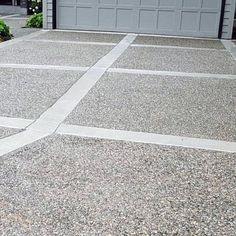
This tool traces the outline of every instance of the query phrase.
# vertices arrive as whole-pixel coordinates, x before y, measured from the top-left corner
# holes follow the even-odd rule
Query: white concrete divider
[[[236,151],[236,142],[231,142],[215,140],[195,138],[185,137],[180,136],[166,135],[151,133],[137,132],[120,130],[116,130],[100,128],[71,125],[63,124],[58,128],[57,133],[67,135],[72,135],[80,137],[85,137],[102,139],[106,139],[122,141],[150,144],[162,145],[176,147],[180,147],[198,149],[235,153]]]
[[[107,70],[109,71],[107,72],[117,73],[132,74],[151,75],[170,76],[182,77],[197,78],[202,78],[221,79],[236,79],[236,75],[226,74],[218,74],[200,73],[193,73],[183,72],[167,71],[163,71],[147,70],[133,69],[115,68],[111,68]]]
[[[34,122],[34,120],[18,118],[4,117],[0,117],[0,127],[10,128],[19,129],[24,129],[28,127],[26,126],[28,126]]]

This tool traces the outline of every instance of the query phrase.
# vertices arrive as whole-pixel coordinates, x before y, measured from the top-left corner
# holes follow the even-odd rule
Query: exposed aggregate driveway
[[[219,40],[179,38],[100,33],[52,31],[42,31],[22,40],[13,41],[0,49],[0,235],[168,235],[236,235],[236,213],[236,153],[231,150],[236,150],[236,61]]]

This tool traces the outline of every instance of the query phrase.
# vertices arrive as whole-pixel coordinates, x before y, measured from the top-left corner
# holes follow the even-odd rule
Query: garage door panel
[[[158,30],[162,31],[166,31],[173,32],[175,27],[174,28],[175,24],[174,26],[175,18],[175,11],[162,10],[158,12]]]
[[[108,5],[112,5],[116,4],[116,0],[100,0],[99,3],[101,4]]]
[[[72,27],[70,26],[76,27],[75,17],[76,13],[75,12],[75,8],[72,6],[61,6],[58,10],[58,15],[60,15],[60,17],[58,19],[58,23],[62,28],[67,27]],[[69,16],[71,17],[68,17]]]
[[[193,8],[197,9],[195,8],[200,8],[201,6],[201,1],[197,0],[183,0],[182,3],[182,7],[185,8],[189,8],[193,9]],[[206,0],[208,1],[210,0]]]
[[[57,27],[63,29],[67,28],[72,29],[103,30],[118,31],[142,33],[167,34],[172,35],[181,35],[205,37],[217,37],[220,18],[221,0],[57,0]]]
[[[96,26],[96,20],[94,16],[95,13],[96,15],[96,13],[92,7],[77,7],[76,12],[76,16],[77,16],[76,20],[76,24],[78,25],[85,26]]]
[[[98,22],[99,20],[98,25],[101,27],[113,29],[116,27],[116,20],[115,13],[115,9],[111,8],[101,8],[100,7],[99,12],[98,16],[99,16]]]
[[[167,7],[174,8],[178,5],[176,0],[160,0],[159,2],[159,6],[162,7]]]
[[[215,0],[203,0],[202,3],[202,7],[208,9],[219,9],[219,8],[221,4],[220,3],[222,2]]]
[[[157,7],[158,5],[158,0],[141,0],[140,5],[141,6],[146,6]]]
[[[143,9],[140,10],[140,11],[139,28],[145,30],[152,30],[154,32],[157,26],[157,15],[155,10]]]
[[[200,23],[200,31],[203,32],[213,32],[213,33],[218,31],[217,16],[217,14],[212,12],[202,12],[200,18],[201,16]]]

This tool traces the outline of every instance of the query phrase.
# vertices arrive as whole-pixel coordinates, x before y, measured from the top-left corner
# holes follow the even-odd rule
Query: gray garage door
[[[205,37],[217,37],[219,25],[221,4],[222,0],[57,0],[57,28],[64,29],[100,30],[113,31],[118,31],[142,33],[164,34],[173,35],[198,36]]]

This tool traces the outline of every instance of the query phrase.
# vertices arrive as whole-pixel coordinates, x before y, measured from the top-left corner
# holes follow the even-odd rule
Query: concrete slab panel
[[[200,50],[182,49],[152,48],[148,48],[132,47],[127,50],[119,59],[113,66],[114,67],[132,69],[156,70],[167,71],[187,72],[192,73],[202,73],[225,74],[236,74],[236,63],[233,58],[228,52],[224,51]]]
[[[117,43],[121,41],[125,36],[125,34],[111,34],[93,33],[73,32],[67,31],[69,32],[59,31],[49,31],[51,32],[47,32],[43,35],[37,37],[33,39],[53,40],[58,41],[58,40],[63,41],[69,41],[88,42],[94,42],[113,43]]]
[[[104,46],[65,44],[61,43],[37,42],[29,42],[24,41],[1,49],[0,54],[1,52],[0,63],[38,64],[41,65],[50,65],[73,66],[91,66],[97,62],[101,58],[107,54],[113,47],[111,46]]]
[[[211,40],[197,39],[185,38],[165,37],[143,36],[138,36],[134,42],[134,44],[156,45],[163,46],[173,46],[198,48],[215,49],[225,49],[223,45],[220,41],[221,40]]]
[[[39,70],[29,69],[19,69],[1,68],[0,73],[0,87],[1,91],[0,96],[0,116],[16,117],[34,119],[39,117],[42,112],[43,112],[51,106],[81,77],[83,73],[75,71],[70,72],[68,71]]]
[[[103,128],[123,130],[164,134],[199,138],[214,139],[228,141],[236,141],[236,102],[235,98],[236,84],[236,80],[197,78],[165,76],[139,75],[107,73],[96,85],[79,104],[67,119],[65,123],[70,124]]]
[[[0,139],[3,138],[5,138],[6,137],[17,133],[21,131],[16,129],[5,128],[0,126]]]
[[[172,235],[177,233],[181,235],[208,235],[212,234],[233,236],[235,232],[233,217],[235,210],[235,176],[236,158],[235,154],[230,154],[175,148],[160,147],[158,146],[90,139],[83,139],[67,136],[55,136],[40,141],[10,154],[1,157],[0,188],[1,200],[1,230],[4,234],[13,235],[79,235],[114,235]]]

